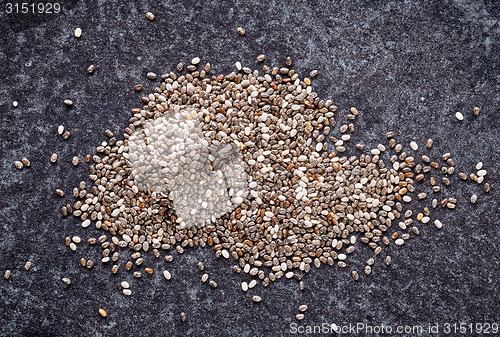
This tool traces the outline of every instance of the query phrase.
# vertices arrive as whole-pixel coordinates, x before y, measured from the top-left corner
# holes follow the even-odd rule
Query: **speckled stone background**
[[[288,336],[299,304],[310,305],[301,326],[321,323],[391,325],[441,324],[439,336],[449,336],[441,330],[444,323],[500,323],[500,247],[498,190],[500,79],[500,2],[494,0],[426,1],[159,1],[65,1],[62,15],[7,15],[3,1],[0,18],[0,160],[2,173],[0,183],[0,271],[13,270],[10,280],[0,279],[0,336]],[[458,198],[457,210],[434,210],[431,216],[445,223],[440,231],[432,225],[421,225],[421,233],[402,247],[390,246],[380,255],[392,254],[393,264],[387,268],[378,257],[372,275],[354,282],[349,275],[352,269],[361,272],[365,261],[371,256],[367,248],[357,250],[346,269],[324,266],[303,277],[307,288],[301,292],[296,282],[287,280],[242,293],[240,283],[250,277],[232,272],[233,261],[215,260],[212,249],[189,249],[167,266],[174,278],[167,283],[159,272],[137,280],[122,269],[116,276],[99,263],[90,271],[79,266],[80,257],[99,259],[100,249],[82,243],[74,254],[64,244],[64,236],[77,234],[84,239],[103,234],[94,228],[82,229],[75,218],[63,218],[59,211],[62,201],[53,190],[61,187],[71,196],[71,188],[88,175],[85,163],[72,168],[71,158],[93,152],[108,128],[118,134],[126,127],[131,108],[141,106],[140,95],[131,89],[142,82],[147,93],[160,83],[145,79],[146,72],[165,73],[196,56],[211,63],[214,74],[231,72],[236,61],[257,69],[256,55],[266,54],[266,64],[281,67],[289,54],[298,73],[305,77],[313,68],[320,72],[312,85],[323,99],[332,99],[339,108],[337,128],[345,120],[346,112],[353,105],[361,111],[352,141],[374,146],[386,142],[384,132],[392,130],[405,146],[413,139],[421,145],[417,155],[428,153],[437,160],[442,152],[451,152],[459,170],[470,173],[480,159],[488,171],[487,179],[493,186],[488,195],[475,183],[460,181],[455,173],[441,195]],[[208,273],[219,283],[217,290],[201,283],[196,261],[204,261]],[[19,172],[12,163],[25,156],[31,159],[32,167]],[[134,296],[123,297],[118,284],[123,280],[130,281]],[[162,271],[166,263],[147,255],[144,263]],[[66,142],[56,132],[60,123],[73,133]],[[425,150],[424,141],[431,136],[435,139],[432,151]],[[48,158],[55,151],[61,156],[57,164],[51,165]],[[76,27],[81,27],[84,35],[78,40],[72,35]],[[468,200],[473,192],[478,194],[479,202],[472,206]],[[453,117],[456,111],[462,111],[466,117],[461,123]],[[238,25],[247,29],[244,38],[235,33]],[[90,77],[85,70],[91,63],[98,67]],[[264,298],[259,305],[250,300],[255,293]],[[108,311],[108,318],[99,317],[97,310],[102,307]],[[153,23],[144,17],[149,10],[157,16]],[[62,104],[67,97],[75,102],[71,109]],[[473,106],[482,108],[479,118],[472,115]],[[70,276],[73,284],[66,286],[59,279]],[[23,267],[26,260],[34,262],[28,273]],[[186,311],[188,321],[181,323],[178,315]],[[431,201],[411,204],[419,210]],[[15,99],[20,107],[11,107]]]

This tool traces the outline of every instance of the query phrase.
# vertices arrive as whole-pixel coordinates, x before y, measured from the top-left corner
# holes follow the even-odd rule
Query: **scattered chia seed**
[[[81,184],[73,189],[75,204],[62,206],[61,212],[79,219],[83,228],[93,225],[110,234],[88,240],[89,245],[99,243],[102,249],[101,262],[114,273],[118,272],[119,248],[130,249],[131,254],[123,272],[129,271],[136,278],[141,278],[145,255],[149,250],[157,259],[163,251],[176,250],[179,254],[196,245],[213,247],[216,256],[237,261],[233,271],[251,275],[252,281],[240,283],[245,293],[261,282],[264,287],[280,279],[296,279],[300,290],[304,290],[303,274],[326,264],[351,269],[351,253],[355,252],[359,244],[366,244],[374,253],[360,272],[370,275],[385,246],[391,243],[400,246],[421,232],[412,218],[413,212],[404,208],[416,197],[420,200],[427,199],[427,193],[414,190],[430,181],[434,194],[441,191],[434,177],[429,177],[431,170],[440,168],[442,174],[453,174],[455,163],[449,152],[441,156],[447,166],[440,166],[427,155],[412,157],[394,137],[394,132],[386,133],[388,144],[366,149],[365,153],[350,157],[345,156],[355,130],[354,123],[360,112],[353,106],[348,111],[347,122],[334,134],[336,107],[331,100],[321,100],[312,90],[310,78],[317,76],[318,70],[311,71],[308,78],[301,80],[291,67],[292,59],[288,57],[283,68],[264,66],[261,74],[236,62],[237,73],[215,76],[209,74],[211,66],[208,62],[201,70],[200,58],[194,57],[185,74],[167,73],[161,76],[162,83],[153,92],[142,97],[143,107],[134,109],[121,141],[110,130],[106,130],[107,139],[96,147],[96,156],[86,155],[92,187]],[[194,110],[186,115],[187,121],[196,121],[201,139],[209,144],[237,144],[243,160],[248,166],[248,197],[235,196],[242,207],[232,209],[226,217],[195,225],[186,230],[182,225],[187,220],[177,216],[167,192],[146,191],[132,174],[131,149],[136,130],[142,129],[152,148],[170,148],[167,143],[155,144],[147,123],[167,129],[158,118],[176,115],[187,108]],[[429,205],[415,218],[424,224],[431,220]],[[474,181],[482,182],[487,173],[478,162]],[[457,200],[449,197],[439,205],[450,209],[456,206]],[[216,289],[217,283],[204,272],[200,280]],[[303,319],[308,305],[300,305],[296,319]],[[80,238],[64,241],[75,252]],[[128,282],[122,281],[121,286],[124,295],[131,295]],[[65,140],[71,134],[60,125],[58,132]],[[207,208],[214,191],[209,190],[203,203]],[[81,265],[91,269],[94,262],[81,258]],[[146,278],[155,273],[151,267],[145,267]],[[162,274],[167,281],[173,276],[165,269]],[[151,164],[144,168],[144,175],[154,170]],[[351,270],[353,280],[359,280],[359,272]],[[146,78],[154,80],[159,77],[150,71]],[[412,140],[410,149],[418,151],[418,144]],[[443,185],[450,185],[450,178],[442,177]],[[173,255],[165,255],[165,262],[173,261]],[[178,73],[184,70],[184,63],[178,63]],[[196,264],[200,271],[205,270],[202,261]],[[134,91],[143,91],[142,85],[135,85]],[[441,221],[434,220],[435,227],[442,228]],[[430,149],[434,142],[428,138],[426,145]],[[257,62],[263,62],[266,56],[258,55]],[[439,202],[434,198],[431,205],[435,209]],[[387,256],[384,263],[391,265],[391,257]],[[252,296],[253,301],[260,302],[262,297]],[[147,18],[153,21],[154,15],[148,11]],[[364,144],[356,144],[357,149],[364,150]],[[246,34],[242,28],[237,29],[239,35]],[[458,173],[461,180],[468,177],[463,173]],[[78,157],[73,157],[73,164],[78,165]],[[388,231],[392,224],[398,231]],[[100,309],[101,316],[106,316],[105,310]],[[50,162],[58,160],[55,153]],[[384,159],[386,155],[391,158],[389,163]],[[62,190],[56,190],[58,195],[63,196]],[[485,183],[484,190],[489,189],[489,184]],[[181,312],[181,321],[187,317]],[[279,195],[273,193],[278,187]]]

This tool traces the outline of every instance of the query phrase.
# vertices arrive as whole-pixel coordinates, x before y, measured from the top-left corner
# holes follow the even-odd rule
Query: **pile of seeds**
[[[377,256],[391,242],[401,245],[420,232],[420,225],[431,221],[430,207],[456,208],[457,200],[452,197],[437,198],[442,192],[435,175],[442,175],[442,183],[448,186],[456,164],[448,153],[442,156],[443,165],[423,154],[420,159],[405,153],[392,132],[387,132],[388,148],[382,144],[359,156],[342,156],[355,128],[353,123],[340,126],[340,137],[332,136],[337,108],[330,100],[324,101],[313,92],[310,78],[300,79],[293,69],[263,66],[261,72],[237,64],[238,73],[210,77],[210,64],[199,67],[200,58],[195,58],[185,74],[183,63],[177,67],[178,74],[172,72],[161,76],[162,82],[155,92],[142,97],[143,107],[134,109],[123,139],[119,139],[110,131],[105,132],[109,139],[96,148],[98,154],[85,159],[91,161],[89,178],[95,183],[88,191],[84,180],[72,191],[77,203],[62,206],[62,214],[81,218],[83,228],[94,222],[96,227],[110,233],[88,240],[89,244],[99,243],[103,249],[102,263],[111,265],[113,274],[119,270],[118,246],[132,250],[131,258],[124,261],[125,268],[140,278],[142,269],[148,273],[154,273],[152,268],[142,266],[142,252],[152,251],[155,257],[174,248],[181,254],[187,246],[212,246],[217,257],[232,258],[239,261],[234,270],[256,276],[253,282],[241,284],[244,292],[255,285],[258,278],[264,286],[282,277],[300,280],[302,272],[309,272],[312,265],[333,264],[343,268],[348,265],[348,255],[354,252],[358,241],[369,246]],[[168,124],[169,117],[184,111],[190,111],[189,116],[196,120],[200,138],[205,142],[223,148],[228,144],[240,150],[249,189],[247,197],[218,218],[208,218],[203,222],[183,226],[168,190],[149,190],[136,181],[130,148],[134,135],[145,133],[154,121]],[[404,210],[404,204],[411,202],[417,185],[429,181],[428,192],[437,196],[413,218],[413,210]],[[478,183],[483,182],[486,171],[478,164],[478,172],[470,177]],[[78,239],[68,237],[65,242],[73,251],[77,250]],[[372,257],[366,264],[364,273],[369,276],[375,261]],[[347,119],[352,122],[358,117],[358,110],[352,107]],[[82,266],[91,268],[94,261],[82,259]],[[411,151],[416,154],[419,148],[416,142],[410,142]],[[390,152],[388,165],[382,158],[385,152]],[[427,199],[427,194],[423,192],[416,197],[420,200]],[[444,225],[437,219],[433,220],[438,229]],[[354,270],[351,276],[357,281],[360,275]],[[131,293],[127,285],[122,285],[127,296]],[[364,150],[364,144],[356,144],[355,149]],[[386,265],[391,263],[391,256],[385,256]],[[165,261],[172,261],[172,255],[166,254]],[[148,74],[148,78],[155,80],[157,74]],[[202,281],[208,281],[208,274],[203,274]],[[433,141],[429,139],[426,147],[432,147]],[[170,272],[165,272],[164,277],[170,280]],[[461,179],[467,179],[466,173],[460,173]],[[216,287],[216,281],[210,280],[211,287]],[[315,77],[318,71],[312,71],[310,77]],[[154,168],[144,167],[145,173]],[[261,297],[253,297],[258,303]]]

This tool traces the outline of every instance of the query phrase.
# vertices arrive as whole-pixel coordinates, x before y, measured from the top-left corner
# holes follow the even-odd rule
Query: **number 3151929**
[[[61,9],[61,5],[58,3],[16,3],[6,2],[6,13],[9,14],[56,14],[60,13]]]

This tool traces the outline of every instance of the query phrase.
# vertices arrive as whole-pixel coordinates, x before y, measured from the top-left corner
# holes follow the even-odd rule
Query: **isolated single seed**
[[[13,101],[12,104],[14,108],[18,107],[18,102],[17,101]]]
[[[102,317],[106,317],[107,316],[107,312],[103,309],[101,309],[103,308],[99,309],[99,313]]]
[[[21,161],[15,161],[14,164],[17,169],[22,169],[24,165],[23,164]]]
[[[95,70],[95,65],[91,64],[93,65],[91,65],[87,68],[87,72],[90,74],[94,72]]]
[[[205,273],[205,274],[202,275],[201,281],[204,283],[208,280],[209,276],[209,275]]]
[[[472,198],[470,199],[472,204],[475,204],[477,202],[478,198],[476,194],[474,194],[470,197]]]
[[[156,18],[155,17],[153,13],[151,12],[147,12],[145,15],[147,19],[148,19],[152,21]]]
[[[392,260],[391,256],[387,256],[385,260],[386,265],[390,265],[392,261]]]
[[[74,156],[72,160],[72,164],[75,166],[77,166],[79,162],[79,161],[78,157]]]
[[[187,317],[186,313],[182,312],[180,314],[180,318],[182,322],[185,322],[187,318]]]
[[[241,287],[244,292],[248,291],[249,288],[247,282],[242,282]]]
[[[252,297],[253,301],[257,303],[262,301],[262,298],[259,296],[256,295]]]
[[[413,142],[410,142],[410,147],[413,148],[411,149],[415,151],[418,150],[418,145],[415,141],[411,141]]]
[[[199,64],[201,60],[200,59],[199,57],[196,57],[192,59],[191,63],[194,65],[195,65]]]
[[[27,261],[25,264],[24,268],[28,271],[31,267],[32,266],[32,262],[31,261]]]
[[[475,116],[478,116],[480,114],[480,110],[479,107],[474,107],[473,112]]]
[[[63,277],[62,280],[62,282],[68,285],[72,284],[71,283],[71,280],[69,278]]]
[[[460,112],[456,112],[455,117],[460,121],[462,121],[464,118],[463,114]]]
[[[4,277],[5,279],[9,279],[11,275],[11,271],[10,270],[6,270],[4,273]]]
[[[169,271],[167,270],[166,269],[163,273],[163,275],[166,280],[170,280],[171,279],[171,275]]]
[[[305,312],[308,308],[308,306],[306,305],[300,305],[298,309],[300,312]]]
[[[483,187],[484,191],[488,193],[488,191],[489,193],[491,188],[489,183],[485,183]]]
[[[435,220],[434,223],[436,227],[440,229],[440,228],[444,227],[443,226],[440,220]]]
[[[64,102],[64,104],[68,106],[72,106],[73,105],[73,101],[69,99],[65,99]]]
[[[76,28],[74,34],[76,38],[77,38],[81,37],[82,33],[82,29],[80,28]]]
[[[130,289],[123,289],[122,291],[124,295],[129,296],[133,293],[132,292]]]
[[[258,56],[257,57],[257,62],[263,62],[265,60],[265,56],[266,55],[262,54]]]
[[[24,166],[26,167],[30,167],[31,165],[31,164],[30,160],[26,158],[22,158],[22,160],[21,160]]]
[[[244,34],[245,36],[245,31],[242,27],[238,27],[237,30],[237,32],[238,34],[243,36]]]

